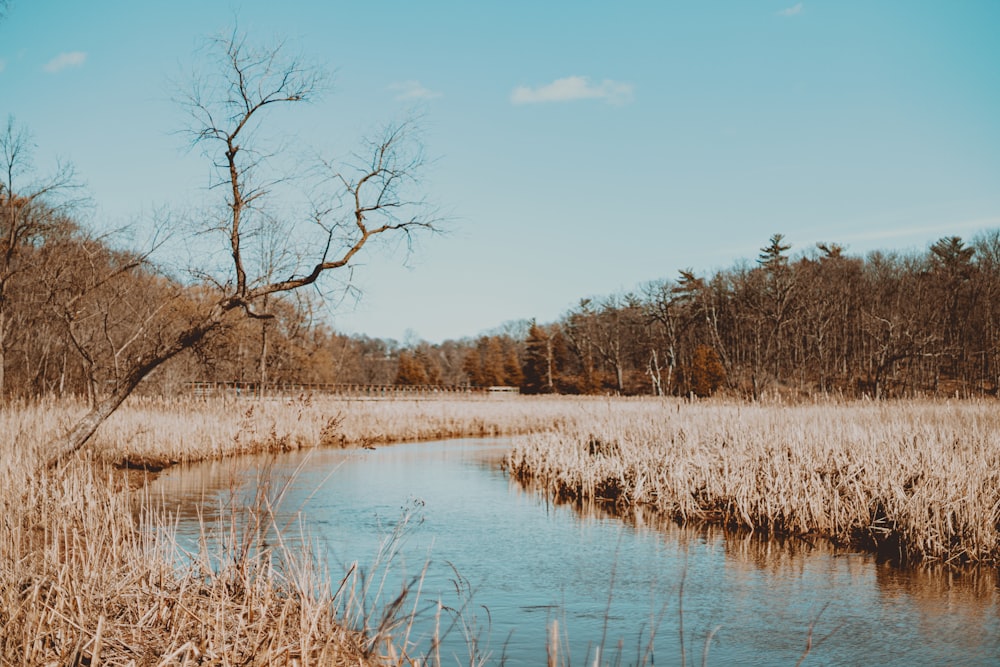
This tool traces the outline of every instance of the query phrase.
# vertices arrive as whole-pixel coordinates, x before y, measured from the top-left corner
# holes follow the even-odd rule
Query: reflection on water
[[[619,519],[600,506],[555,506],[540,494],[507,479],[498,469],[507,444],[501,440],[465,440],[384,447],[374,451],[325,450],[207,464],[166,472],[152,490],[179,514],[181,539],[197,540],[199,515],[209,524],[226,498],[244,502],[263,481],[274,499],[281,495],[280,521],[291,521],[301,512],[314,544],[319,544],[333,576],[351,562],[371,562],[380,544],[407,511],[412,514],[407,536],[390,570],[394,587],[428,567],[423,586],[424,599],[464,608],[466,622],[489,630],[490,649],[496,662],[504,654],[509,665],[544,663],[547,626],[557,619],[574,663],[592,662],[595,646],[621,647],[625,665],[637,662],[651,648],[658,664],[676,664],[681,656],[679,625],[683,623],[687,660],[699,663],[706,636],[718,627],[710,648],[709,664],[794,664],[803,651],[812,623],[814,640],[833,634],[811,654],[807,664],[996,665],[1000,654],[1000,599],[995,569],[972,572],[902,571],[820,541],[768,540],[751,533],[733,534],[711,526],[682,528],[639,509]],[[461,628],[449,634],[444,663],[467,662]],[[415,632],[431,633],[433,618]],[[473,605],[464,604],[471,588]]]

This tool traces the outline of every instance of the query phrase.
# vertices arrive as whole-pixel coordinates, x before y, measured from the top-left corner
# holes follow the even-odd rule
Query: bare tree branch
[[[0,134],[0,236],[0,401],[6,392],[5,374],[8,349],[15,321],[10,315],[9,305],[12,286],[19,274],[31,268],[33,248],[38,240],[54,234],[59,227],[67,226],[64,214],[78,204],[68,194],[77,188],[72,167],[67,165],[60,165],[52,176],[31,182],[34,171],[32,161],[34,145],[27,130],[16,123],[10,115]],[[29,181],[22,185],[22,179]]]
[[[230,313],[266,321],[272,318],[269,299],[317,284],[325,275],[343,270],[350,286],[351,262],[373,241],[384,238],[410,239],[416,232],[436,230],[436,221],[421,198],[407,195],[416,188],[424,159],[419,145],[412,138],[412,124],[404,123],[389,127],[348,165],[324,159],[313,201],[323,202],[305,216],[278,198],[278,185],[285,185],[297,175],[287,170],[268,178],[266,171],[281,168],[280,151],[267,150],[264,128],[277,109],[310,101],[320,93],[325,78],[322,71],[287,56],[285,44],[264,48],[251,47],[243,34],[235,31],[208,44],[219,70],[198,80],[181,101],[193,120],[188,134],[217,171],[212,187],[223,193],[225,219],[205,219],[203,231],[223,232],[230,265],[224,275],[214,276],[200,268],[194,270],[214,289],[214,296],[188,325],[163,339],[152,352],[116,370],[114,388],[74,427],[49,460],[50,467],[59,463],[86,443],[103,420],[114,411],[150,372],[220,329]],[[138,331],[131,337],[104,336],[117,364],[124,350],[142,335]],[[147,329],[157,314],[151,311],[138,330]],[[266,348],[266,329],[262,330],[262,346]]]

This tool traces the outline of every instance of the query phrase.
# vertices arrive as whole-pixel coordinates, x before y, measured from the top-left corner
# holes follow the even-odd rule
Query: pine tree
[[[525,343],[526,347],[521,386],[522,392],[527,394],[550,393],[554,391],[553,378],[552,339],[542,328],[532,321]]]
[[[761,252],[758,258],[758,263],[762,268],[771,271],[788,265],[788,257],[785,253],[791,248],[791,244],[781,244],[784,238],[783,234],[777,233],[772,235],[769,241],[769,245],[761,248]]]

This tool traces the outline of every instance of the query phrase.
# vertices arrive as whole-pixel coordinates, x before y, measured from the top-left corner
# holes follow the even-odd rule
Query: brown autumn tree
[[[17,124],[11,115],[0,133],[0,246],[0,403],[7,393],[5,370],[8,364],[7,353],[18,330],[22,330],[12,312],[18,296],[13,292],[18,282],[29,285],[37,282],[37,274],[25,279],[25,274],[34,272],[38,268],[37,247],[49,236],[66,225],[65,215],[75,203],[66,196],[75,189],[73,169],[67,166],[59,166],[51,176],[40,176],[34,172],[32,161],[33,143],[26,129]]]
[[[214,168],[219,204],[215,214],[207,213],[201,230],[218,244],[208,251],[224,251],[229,258],[223,267],[195,272],[206,287],[206,300],[177,333],[164,337],[143,358],[129,359],[118,383],[96,400],[93,406],[54,447],[48,465],[54,465],[82,447],[99,427],[152,371],[211,336],[233,318],[271,319],[266,303],[279,295],[312,286],[323,286],[326,275],[347,271],[359,252],[386,237],[406,239],[415,232],[434,230],[434,221],[413,185],[423,163],[421,150],[412,143],[410,124],[392,126],[367,144],[355,163],[346,164],[324,159],[309,168],[317,175],[308,200],[312,205],[306,212],[273,200],[296,173],[288,173],[305,163],[283,159],[275,145],[267,145],[268,120],[280,120],[276,110],[293,108],[316,98],[323,88],[323,72],[287,55],[281,47],[254,48],[237,32],[211,40],[210,51],[216,59],[208,73],[198,80],[183,101],[192,118],[190,135]],[[276,237],[283,241],[281,271],[262,270],[256,240]],[[280,226],[281,233],[267,236],[264,231]]]
[[[718,355],[714,349],[706,345],[700,345],[694,350],[690,374],[691,392],[700,397],[707,397],[712,395],[725,383],[725,371]]]
[[[463,368],[472,386],[481,387],[499,386],[505,384],[505,362],[503,345],[497,336],[482,336],[476,342],[474,346],[469,348],[464,357]]]
[[[590,394],[598,393],[601,388],[601,374],[598,365],[600,360],[597,345],[597,321],[592,299],[587,298],[581,300],[576,308],[570,311],[561,322],[561,332],[576,362],[575,366],[567,375],[566,381],[571,393]]]
[[[404,350],[400,352],[398,359],[398,369],[394,384],[408,386],[421,386],[429,384],[428,374],[423,364],[416,354]]]
[[[414,352],[415,358],[421,365],[425,372],[427,385],[440,386],[444,384],[443,371],[441,359],[441,355],[438,349],[427,343],[421,343]]]
[[[502,385],[513,387],[520,387],[524,381],[524,377],[521,365],[521,361],[516,350],[511,347],[504,353],[503,374]]]
[[[180,286],[160,276],[148,265],[144,256],[126,251],[116,251],[100,240],[81,233],[60,242],[46,243],[46,249],[53,260],[45,263],[45,270],[39,276],[47,291],[47,309],[58,322],[74,358],[79,364],[88,402],[93,408],[105,391],[112,391],[124,381],[127,371],[158,347],[164,338],[177,334],[181,303],[184,293]]]

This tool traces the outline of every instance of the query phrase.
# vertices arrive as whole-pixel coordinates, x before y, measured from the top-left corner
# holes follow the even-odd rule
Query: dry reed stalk
[[[39,472],[46,446],[86,407],[68,402],[46,401],[0,408],[0,665],[99,661],[105,664],[181,664],[188,661],[362,664],[380,662],[372,637],[349,627],[369,628],[383,647],[401,626],[392,619],[349,617],[350,602],[360,596],[348,580],[333,588],[308,559],[266,558],[233,536],[226,554],[178,559],[163,517],[134,512],[137,498],[110,463],[153,467],[238,454],[325,445],[354,446],[433,438],[534,433],[519,440],[506,465],[515,475],[540,481],[551,493],[572,500],[610,498],[621,508],[645,507],[680,520],[711,520],[774,534],[823,535],[924,561],[994,563],[1000,560],[997,535],[1000,512],[1000,416],[990,403],[853,403],[785,407],[659,400],[551,399],[414,401],[351,401],[307,398],[264,402],[133,399],[108,422],[86,454],[59,471]],[[390,663],[418,662],[393,644]]]
[[[595,409],[606,409],[607,401],[581,401],[541,400],[415,400],[361,401],[305,398],[259,401],[134,398],[108,420],[85,453],[60,470],[43,471],[47,443],[57,439],[87,407],[79,402],[50,400],[4,406],[0,411],[0,664],[182,664],[195,661],[348,664],[431,662],[435,657],[407,657],[405,616],[370,616],[360,604],[358,569],[333,590],[310,561],[287,554],[277,561],[262,556],[259,548],[240,541],[234,526],[225,553],[178,558],[165,517],[135,511],[136,499],[118,465],[156,470],[171,463],[318,446],[361,446],[411,440],[524,433],[565,425]],[[392,599],[389,610],[403,608]],[[403,632],[401,645],[393,632]]]
[[[333,589],[304,551],[282,553],[279,559],[260,544],[246,541],[245,524],[233,524],[223,553],[178,555],[166,518],[146,509],[136,514],[137,497],[112,463],[152,467],[237,454],[326,445],[347,446],[420,439],[521,433],[558,424],[562,407],[556,401],[545,407],[517,401],[379,401],[291,400],[254,402],[135,399],[110,419],[86,453],[60,470],[44,471],[45,449],[86,407],[74,402],[43,401],[0,408],[0,664],[180,664],[205,661],[227,664],[401,664],[412,661],[393,633],[407,631],[402,593],[389,599],[388,611],[372,617],[360,603],[358,569]],[[270,507],[261,505],[256,516],[240,520],[259,522]]]
[[[992,402],[948,403],[926,401],[775,406],[714,403],[645,403],[645,409],[577,419],[571,428],[519,438],[505,464],[517,478],[534,480],[557,497],[569,500],[606,499],[621,507],[647,505],[679,521],[707,520],[777,535],[820,535],[902,561],[997,564],[1000,560],[1000,414]]]
[[[104,459],[116,463],[124,461],[157,467],[179,462],[213,459],[240,454],[285,451],[320,446],[369,446],[398,442],[467,437],[485,437],[520,434],[559,427],[567,421],[567,401],[518,399],[451,398],[444,400],[357,400],[322,397],[303,397],[264,400],[214,399],[182,399],[175,401],[144,399],[130,401],[103,425],[92,448]]]
[[[378,664],[377,655],[365,652],[362,634],[346,628],[334,609],[335,600],[313,564],[292,554],[282,554],[283,570],[278,570],[265,550],[241,543],[219,553],[179,558],[169,532],[148,510],[133,520],[134,498],[127,492],[113,492],[102,475],[116,473],[81,465],[55,478],[41,474],[16,492],[6,489],[1,499],[4,520],[0,529],[0,664],[174,664],[205,660],[226,664],[307,661],[314,664]]]

